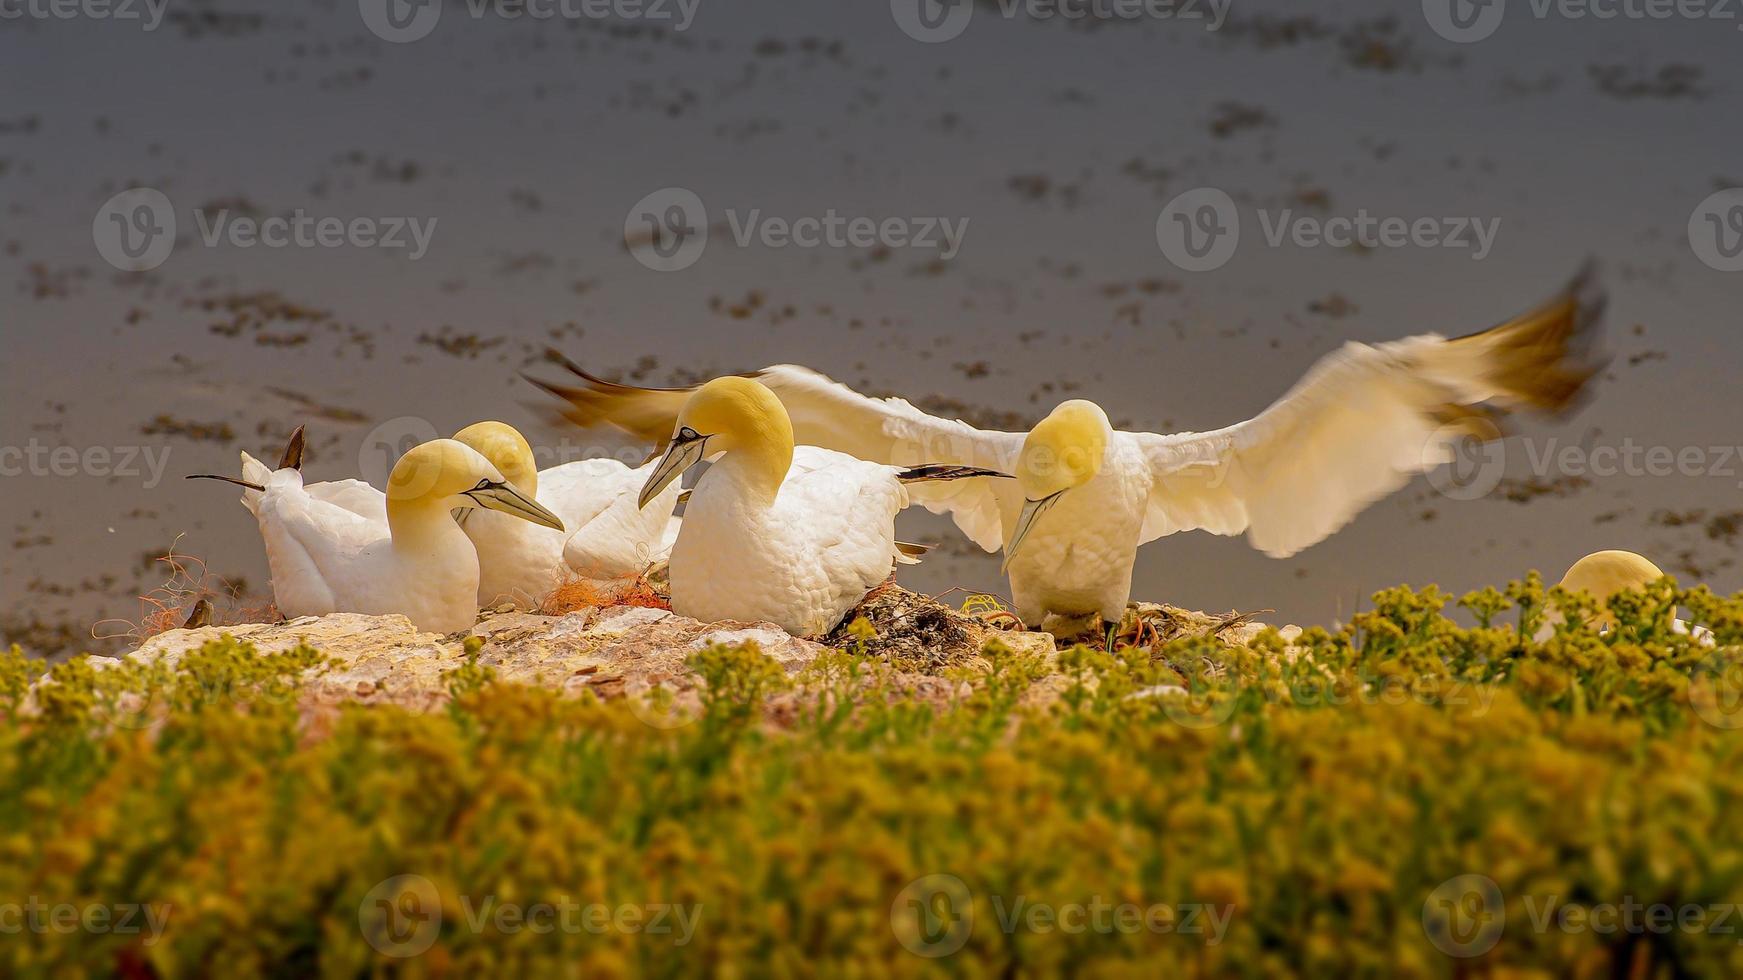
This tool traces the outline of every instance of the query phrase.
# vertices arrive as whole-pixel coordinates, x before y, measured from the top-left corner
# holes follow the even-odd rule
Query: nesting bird
[[[673,612],[705,621],[728,619],[773,622],[800,637],[826,634],[888,576],[899,555],[893,522],[919,485],[947,481],[962,485],[988,483],[998,474],[974,467],[952,466],[903,469],[813,447],[795,447],[792,422],[780,399],[757,380],[730,377],[715,379],[686,394],[669,431],[669,445],[641,492],[643,503],[670,489],[687,468],[707,458],[717,459],[695,485],[668,565]]]
[[[635,470],[612,458],[585,459],[538,471],[530,445],[518,431],[503,422],[485,421],[464,428],[453,436],[495,462],[510,483],[558,516],[568,531],[558,532],[504,515],[480,512],[468,515],[462,524],[476,548],[481,571],[478,600],[485,604],[508,598],[537,603],[561,581],[571,576],[607,584],[640,576],[670,545],[665,539],[679,491],[676,486],[643,506],[638,506],[638,493],[650,474],[652,463]]]
[[[405,615],[420,630],[448,633],[469,629],[477,621],[479,574],[478,554],[450,513],[456,509],[495,511],[560,532],[564,526],[557,516],[513,487],[492,462],[464,443],[443,439],[416,446],[395,463],[383,501],[385,524],[307,491],[295,464],[270,470],[243,453],[244,477],[242,502],[257,518],[265,544],[277,608],[287,617],[345,612]]]
[[[530,445],[516,428],[495,420],[467,425],[452,437],[487,458],[512,486],[556,515],[567,530],[558,531],[509,516],[481,511],[462,511],[462,525],[475,547],[480,568],[478,603],[487,606],[505,598],[536,606],[560,582],[579,578],[608,588],[646,573],[650,564],[668,555],[674,534],[677,488],[643,509],[637,506],[637,496],[652,463],[635,470],[614,459],[598,458],[576,461],[539,471]],[[304,489],[311,497],[387,526],[386,494],[362,480],[348,479],[305,484]],[[300,470],[305,430],[297,427],[278,466]],[[271,470],[243,452],[244,481],[262,484]]]
[[[1588,269],[1553,301],[1487,331],[1449,340],[1431,333],[1373,346],[1352,342],[1318,362],[1292,390],[1253,419],[1211,432],[1164,434],[1115,430],[1100,407],[1084,399],[1064,402],[1027,433],[990,431],[926,414],[900,398],[869,398],[802,366],[777,365],[750,375],[779,396],[798,441],[895,466],[926,460],[1016,473],[1016,481],[975,480],[911,488],[912,499],[936,513],[949,513],[964,533],[990,553],[1003,547],[1017,612],[1037,626],[1049,614],[1118,622],[1127,604],[1138,545],[1193,528],[1223,535],[1246,534],[1251,545],[1274,557],[1287,557],[1337,531],[1372,501],[1403,486],[1412,476],[1451,460],[1453,445],[1473,435],[1495,434],[1478,406],[1489,402],[1558,412],[1573,403],[1600,365],[1586,356],[1603,303]],[[569,363],[580,385],[538,384],[567,401],[566,416],[583,425],[610,424],[651,440],[666,441],[691,398],[691,389],[648,389],[606,382]]]

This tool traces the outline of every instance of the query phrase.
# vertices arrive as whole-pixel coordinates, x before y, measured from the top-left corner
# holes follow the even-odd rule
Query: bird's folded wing
[[[364,481],[353,479],[308,484],[305,488],[311,497],[351,512],[359,516],[386,525],[386,498],[383,492]]]
[[[1476,406],[1488,401],[1558,411],[1572,404],[1601,363],[1587,356],[1603,300],[1585,271],[1554,301],[1490,330],[1452,340],[1428,334],[1374,346],[1352,343],[1320,360],[1288,394],[1252,420],[1210,433],[1135,434],[1154,478],[1141,535],[1142,542],[1190,528],[1231,535],[1246,532],[1253,546],[1274,557],[1287,557],[1338,530],[1372,501],[1401,487],[1414,475],[1451,460],[1453,446],[1464,437],[1497,438],[1499,431]]]
[[[633,498],[646,480],[646,473],[632,469],[617,459],[606,457],[595,457],[561,464],[538,472],[537,500],[560,518],[568,531],[574,532],[600,516],[627,492]]]

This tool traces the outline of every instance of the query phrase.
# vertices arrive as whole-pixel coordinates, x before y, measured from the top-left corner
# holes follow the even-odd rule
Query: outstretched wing
[[[796,444],[823,447],[874,462],[903,467],[937,464],[964,465],[1011,472],[1022,447],[1023,434],[979,429],[964,422],[932,416],[900,398],[871,398],[812,370],[794,365],[776,365],[748,375],[766,385],[781,399],[792,420]],[[573,386],[528,379],[567,402],[563,415],[586,428],[606,423],[662,447],[669,439],[691,388],[644,388],[605,381],[553,353],[578,380]],[[975,479],[911,485],[910,498],[935,513],[949,513],[964,533],[989,552],[1002,545],[1001,499],[1015,513],[1021,495],[1012,481]]]
[[[1604,302],[1588,267],[1552,302],[1489,330],[1451,340],[1428,334],[1373,346],[1353,342],[1319,361],[1287,395],[1251,420],[1210,433],[1134,434],[1149,463],[1154,480],[1141,535],[1142,542],[1190,528],[1230,535],[1246,532],[1252,545],[1272,557],[1287,557],[1338,530],[1373,500],[1399,489],[1414,475],[1451,460],[1453,447],[1462,437],[1497,438],[1499,430],[1479,405],[1490,402],[1560,413],[1575,403],[1602,362],[1589,356]]]

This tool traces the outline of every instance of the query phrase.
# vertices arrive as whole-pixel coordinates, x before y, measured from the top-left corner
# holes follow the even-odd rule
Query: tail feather
[[[921,482],[953,480],[977,477],[1011,478],[1010,474],[986,468],[949,464],[929,464],[902,471],[896,475],[898,480],[904,484]]]
[[[560,384],[524,374],[523,378],[566,403],[558,412],[568,421],[585,428],[610,425],[656,446],[656,456],[669,441],[681,410],[696,386],[669,388],[644,387],[609,381],[592,374],[555,349],[547,349],[545,355],[548,360],[561,366],[578,379],[579,384]],[[755,373],[738,376],[756,377]]]
[[[896,553],[894,557],[897,563],[911,565],[920,564],[923,557],[932,550],[933,546],[897,540],[894,543]]]

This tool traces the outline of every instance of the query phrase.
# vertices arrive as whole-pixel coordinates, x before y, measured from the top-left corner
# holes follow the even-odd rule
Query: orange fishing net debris
[[[209,571],[203,558],[177,553],[173,542],[167,553],[154,559],[168,571],[166,581],[139,598],[141,605],[139,622],[119,618],[100,620],[92,626],[92,639],[105,640],[124,638],[138,642],[183,625],[202,599],[210,604],[209,625],[232,625],[275,621],[280,618],[272,603],[249,605],[243,603],[240,587]],[[113,631],[104,630],[105,626],[124,627]]]

